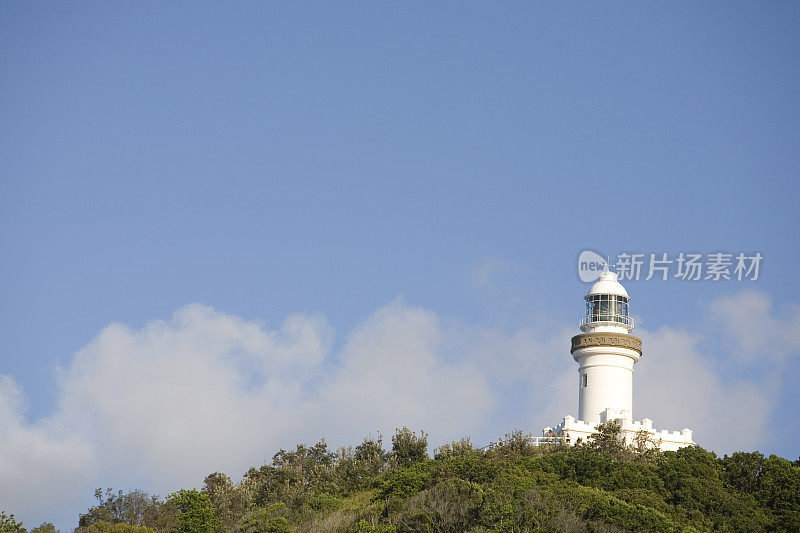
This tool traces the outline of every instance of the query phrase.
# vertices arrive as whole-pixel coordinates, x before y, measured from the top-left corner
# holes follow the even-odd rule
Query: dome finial
[[[610,260],[610,256],[606,255],[605,257],[604,272],[609,272],[611,268],[615,266]]]

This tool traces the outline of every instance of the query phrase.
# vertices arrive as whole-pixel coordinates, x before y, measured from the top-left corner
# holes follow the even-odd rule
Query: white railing
[[[571,441],[570,437],[558,436],[546,436],[536,437],[530,436],[528,439],[529,444],[533,446],[554,445],[569,445]],[[493,442],[478,449],[480,451],[486,451],[501,447],[509,444],[510,443],[500,440],[496,442]]]
[[[615,315],[584,315],[579,318],[578,326],[582,329],[588,324],[603,325],[613,325],[624,327],[630,330],[634,329],[634,322],[633,317],[629,316]],[[599,316],[613,316],[614,320],[595,320]]]
[[[547,445],[568,444],[570,443],[570,438],[561,436],[543,436],[541,437],[532,437],[532,444],[535,446]]]

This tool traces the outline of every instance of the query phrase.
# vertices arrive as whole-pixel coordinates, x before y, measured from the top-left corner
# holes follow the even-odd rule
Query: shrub
[[[396,463],[401,467],[405,467],[428,459],[427,447],[428,445],[427,439],[428,435],[422,430],[419,436],[404,426],[402,429],[398,429],[392,439],[392,456]]]

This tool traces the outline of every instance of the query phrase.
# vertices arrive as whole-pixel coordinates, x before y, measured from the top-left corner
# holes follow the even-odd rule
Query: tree
[[[340,487],[347,493],[367,487],[385,467],[388,455],[383,448],[381,435],[379,434],[377,439],[370,437],[365,437],[362,443],[354,449],[352,447],[340,448],[335,465],[335,471]]]
[[[13,514],[7,516],[4,511],[0,511],[0,533],[27,533],[27,530],[23,526],[22,522],[17,522],[15,519]]]
[[[500,456],[515,457],[529,455],[535,452],[538,448],[533,445],[533,439],[531,434],[519,429],[515,429],[510,432],[505,434],[502,445],[493,450]]]
[[[302,444],[298,444],[295,451],[289,451],[281,450],[273,456],[272,468],[279,481],[284,484],[285,492],[295,493],[310,492],[326,492],[332,490],[334,482],[332,468],[336,454],[329,452],[324,438],[311,447]]]
[[[434,458],[438,460],[456,457],[467,457],[472,456],[478,453],[477,451],[468,437],[465,437],[458,441],[453,441],[449,444],[445,444],[439,449],[434,451]]]
[[[204,481],[204,485],[202,492],[208,495],[216,512],[216,515],[226,529],[231,529],[245,513],[249,506],[249,501],[242,486],[235,486],[228,475],[222,473],[216,472],[207,476]]]
[[[724,481],[738,490],[751,494],[755,493],[759,489],[761,478],[761,474],[765,464],[765,459],[762,453],[756,452],[749,453],[741,452],[735,452],[730,457],[725,455],[721,462]]]
[[[630,447],[636,454],[636,457],[641,460],[651,460],[657,457],[660,453],[661,439],[656,440],[652,433],[645,430],[640,430],[636,432]]]
[[[427,447],[428,445],[427,439],[428,435],[422,430],[419,436],[404,426],[402,429],[398,429],[392,439],[392,456],[400,467],[404,467],[414,463],[423,461],[428,459]]]
[[[110,523],[124,523],[133,526],[146,526],[153,527],[156,522],[162,504],[157,497],[140,490],[133,490],[126,493],[119,489],[116,493],[109,488],[104,492],[99,488],[95,490],[94,496],[98,500],[98,504],[79,516],[79,527],[86,527],[96,522],[103,521]]]
[[[30,533],[60,533],[51,522],[45,522],[30,530]]]
[[[756,494],[759,501],[774,512],[776,516],[776,525],[778,530],[791,531],[800,531],[800,469],[791,462],[771,454],[763,463],[759,476],[758,488]]]
[[[624,455],[626,451],[626,447],[620,424],[617,421],[613,420],[599,424],[596,428],[596,432],[591,435],[589,443],[590,447],[600,451],[610,453],[616,457]]]
[[[274,516],[274,512],[270,509],[259,508],[245,517],[241,524],[238,526],[237,530],[242,533],[291,533],[291,528],[289,522],[284,516]]]
[[[354,459],[364,464],[369,466],[368,470],[375,474],[384,466],[387,456],[386,452],[383,447],[382,436],[379,432],[377,439],[373,439],[371,436],[365,437],[362,443],[355,448]]]
[[[733,490],[724,483],[721,462],[713,452],[706,451],[699,447],[690,446],[681,448],[674,452],[665,452],[660,459],[658,466],[657,473],[668,493],[666,502],[684,510],[688,516],[695,517],[697,521],[706,520],[710,528],[721,530],[725,524],[731,531],[763,531],[768,519],[762,505],[752,496]]]
[[[123,522],[111,523],[101,520],[100,520],[87,527],[81,527],[76,530],[85,533],[155,533],[154,529],[144,526],[133,526]]]
[[[208,495],[195,489],[189,490],[184,489],[169,495],[167,499],[167,505],[177,511],[177,520],[173,529],[174,533],[213,533],[220,527],[220,522],[216,515],[215,510]]]

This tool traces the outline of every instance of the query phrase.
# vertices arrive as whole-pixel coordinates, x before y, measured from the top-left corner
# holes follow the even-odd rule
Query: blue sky
[[[524,402],[533,385],[496,375],[483,384],[487,359],[459,359],[492,337],[507,347],[524,339],[543,350],[530,372],[552,364],[549,349],[572,372],[568,346],[587,288],[576,275],[578,253],[586,247],[607,253],[760,252],[765,258],[756,282],[626,282],[636,313],[656,352],[691,337],[694,362],[766,398],[763,414],[762,437],[740,443],[796,459],[800,425],[791,406],[800,401],[792,383],[800,370],[796,341],[798,238],[800,95],[800,5],[786,2],[632,3],[555,5],[524,3],[255,3],[3,3],[0,7],[0,205],[0,373],[10,378],[21,404],[13,416],[21,431],[60,441],[80,411],[69,391],[90,373],[77,378],[79,353],[117,354],[91,343],[116,322],[138,335],[159,319],[180,333],[184,323],[208,325],[214,312],[275,333],[305,357],[300,374],[315,364],[326,375],[360,358],[357,339],[401,335],[391,324],[404,324],[424,338],[446,339],[431,359],[458,376],[471,374],[501,415],[450,428],[482,439],[517,426],[537,430],[554,422]],[[172,479],[116,471],[111,455],[80,486],[134,486],[166,492],[217,468],[193,466]],[[27,522],[55,518],[65,525],[91,502],[88,489],[78,503],[65,497],[44,510],[29,497],[16,502]],[[261,462],[276,447],[326,434],[325,426],[264,438],[265,452],[244,462]],[[333,444],[349,444],[383,423],[367,413]],[[99,416],[79,455],[93,461],[107,432]],[[438,423],[410,408],[396,423]],[[572,389],[552,413],[576,411]],[[284,322],[302,316],[312,342]],[[492,360],[501,368],[511,360],[496,345]],[[725,423],[732,433],[739,422],[731,411]],[[540,395],[555,381],[536,384]],[[121,403],[117,415],[134,418]],[[737,314],[745,304],[757,315]],[[189,319],[170,318],[182,308]],[[313,389],[320,375],[302,385]]]

